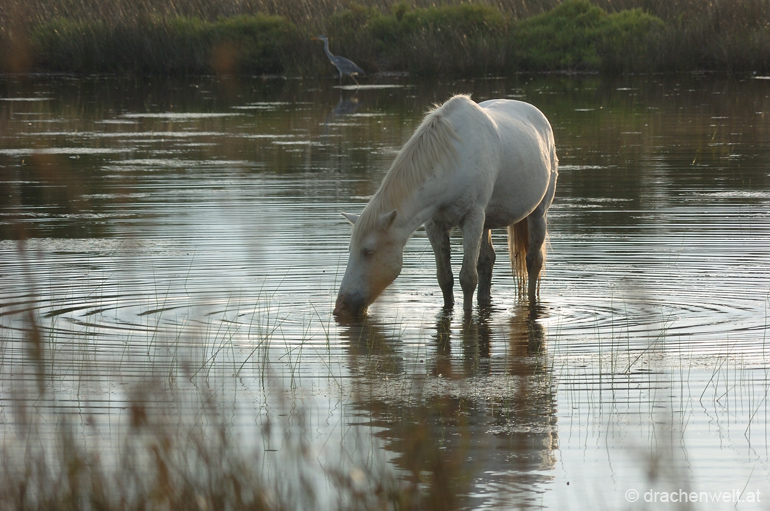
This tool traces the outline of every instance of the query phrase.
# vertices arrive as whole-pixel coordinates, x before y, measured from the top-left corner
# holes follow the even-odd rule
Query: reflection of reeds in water
[[[755,347],[746,355],[736,352],[737,347],[747,348],[747,344],[726,339],[722,345],[701,347],[690,336],[678,337],[672,328],[677,318],[664,307],[659,313],[659,331],[647,330],[647,346],[640,346],[638,337],[631,345],[631,330],[628,316],[612,317],[609,338],[603,338],[598,327],[589,352],[572,354],[560,351],[558,337],[550,336],[551,348],[560,360],[553,377],[559,380],[559,408],[573,410],[571,421],[562,421],[560,432],[564,438],[576,434],[583,437],[576,443],[587,446],[596,441],[605,442],[600,457],[607,457],[614,471],[615,464],[635,473],[632,478],[625,474],[625,481],[634,481],[622,490],[639,491],[640,500],[632,505],[624,501],[629,509],[656,509],[661,500],[643,500],[647,498],[664,499],[686,493],[692,501],[680,500],[684,509],[710,509],[710,498],[723,489],[711,482],[715,471],[717,482],[722,480],[724,470],[712,464],[712,457],[722,455],[723,444],[734,448],[745,443],[748,453],[767,450],[768,384],[765,345],[757,351]],[[729,498],[743,497],[754,500],[765,481],[751,469],[746,471],[746,479],[729,488],[733,493]],[[704,449],[704,441],[713,426],[718,430],[719,446],[715,451]],[[580,473],[574,482],[582,485],[602,487],[596,480],[597,475],[585,476]],[[630,468],[624,465],[625,457],[631,458]],[[701,422],[705,419],[709,425],[706,429]],[[709,456],[705,465],[702,456]]]

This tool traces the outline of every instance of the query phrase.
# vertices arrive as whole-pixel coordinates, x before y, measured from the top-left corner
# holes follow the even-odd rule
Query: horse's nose
[[[347,304],[347,303],[338,299],[336,303],[332,314],[336,317],[344,317],[353,315],[351,308]]]
[[[337,317],[348,317],[362,314],[367,309],[363,300],[357,300],[341,295],[336,299],[335,307],[332,314]]]

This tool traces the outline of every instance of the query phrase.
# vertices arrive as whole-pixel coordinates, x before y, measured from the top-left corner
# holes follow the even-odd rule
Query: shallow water
[[[302,411],[301,434],[326,463],[380,459],[405,480],[419,480],[436,507],[463,509],[654,507],[675,492],[721,492],[740,497],[739,509],[767,509],[770,504],[768,312],[770,307],[770,91],[767,82],[682,76],[609,81],[594,77],[541,77],[417,84],[395,77],[357,91],[337,89],[334,81],[196,79],[150,83],[113,78],[5,77],[0,83],[0,413],[7,445],[20,421],[14,403],[24,401],[48,418],[71,412],[96,424],[93,434],[114,439],[134,386],[158,377],[170,387],[184,378],[213,392],[234,431],[251,438],[268,417],[280,424]],[[430,246],[420,230],[407,245],[404,272],[376,303],[363,323],[338,324],[330,314],[344,267],[349,229],[339,211],[360,211],[427,108],[456,92],[472,92],[476,101],[497,97],[519,98],[536,105],[552,120],[561,164],[556,198],[549,214],[551,244],[537,307],[519,302],[507,260],[504,233],[494,235],[498,256],[490,308],[444,313]],[[19,390],[40,380],[37,361],[26,346],[33,320],[46,343],[45,399]],[[281,450],[267,440],[246,442],[279,458]]]

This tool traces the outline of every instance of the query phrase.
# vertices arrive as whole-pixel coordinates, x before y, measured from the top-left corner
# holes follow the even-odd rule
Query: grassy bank
[[[216,2],[212,0],[91,2],[84,0],[9,0],[0,7],[1,66],[4,71],[123,72],[156,73],[225,73],[301,75],[330,75],[335,72],[325,58],[320,44],[309,39],[320,32],[330,36],[332,51],[351,58],[369,72],[408,72],[415,75],[482,76],[488,74],[509,74],[522,71],[599,70],[606,72],[629,72],[713,70],[739,73],[770,72],[770,3],[766,0],[716,0],[712,2],[647,0],[566,0],[501,0],[473,3],[444,2],[437,5],[422,5],[421,1],[382,0],[364,5],[336,0],[256,0]]]

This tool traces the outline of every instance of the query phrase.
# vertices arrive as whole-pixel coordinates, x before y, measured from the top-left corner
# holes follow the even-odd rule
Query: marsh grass
[[[342,383],[336,378],[331,353],[330,324],[322,325],[320,342],[309,342],[320,332],[305,325],[300,341],[285,338],[281,330],[287,320],[269,292],[260,292],[255,304],[232,297],[202,308],[156,283],[154,296],[143,298],[143,310],[137,313],[141,321],[125,332],[126,339],[104,338],[96,322],[79,333],[56,329],[57,322],[67,322],[59,314],[49,317],[39,308],[13,312],[24,316],[21,329],[16,318],[3,331],[2,369],[22,378],[4,379],[3,435],[0,444],[0,509],[15,511],[38,510],[166,510],[170,509],[281,510],[453,509],[456,491],[451,482],[468,479],[461,455],[442,453],[432,437],[428,416],[418,406],[398,414],[399,428],[409,434],[409,457],[403,473],[392,467],[371,437],[363,438],[357,430],[344,432],[343,440],[313,438],[318,425],[308,421],[304,390],[300,386],[306,355],[314,350],[313,356],[326,364],[332,390],[342,394]],[[308,325],[322,320],[316,309],[315,316],[290,319]],[[31,303],[37,302],[34,290],[30,292]]]
[[[322,32],[330,36],[332,52],[352,59],[372,74],[383,71],[428,75],[480,76],[513,74],[520,71],[599,70],[612,73],[627,72],[710,70],[733,72],[767,72],[770,68],[770,4],[764,0],[718,0],[713,2],[648,0],[566,0],[491,0],[486,2],[381,0],[364,4],[339,0],[253,0],[216,2],[212,0],[109,2],[80,0],[8,0],[0,8],[0,45],[3,49],[1,67],[7,71],[28,71],[252,74],[316,76],[333,73],[319,45],[309,39]]]
[[[255,417],[247,433],[235,426],[230,406],[237,408],[235,398],[217,389],[228,379],[240,379],[252,352],[238,364],[232,340],[238,328],[234,319],[244,314],[239,305],[227,303],[221,323],[191,335],[208,336],[209,344],[195,348],[192,339],[181,342],[190,332],[173,334],[167,343],[162,333],[152,334],[152,343],[144,351],[120,354],[120,364],[112,369],[92,355],[90,342],[82,342],[68,359],[52,357],[58,348],[50,343],[34,311],[26,313],[23,338],[5,339],[10,345],[22,347],[25,353],[14,358],[25,362],[16,371],[25,376],[12,384],[2,443],[0,470],[0,510],[142,510],[197,509],[248,510],[345,509],[356,510],[392,508],[413,509],[419,505],[418,492],[401,482],[376,453],[362,443],[336,462],[322,462],[317,449],[308,438],[304,412],[292,396],[291,389],[282,390],[266,369],[261,381],[274,397],[269,406],[278,413]],[[265,339],[264,349],[278,326],[272,316],[254,316],[240,325]],[[295,353],[290,363],[292,373],[299,366],[299,353]],[[104,396],[109,396],[109,412],[103,413]],[[137,376],[130,374],[133,367],[144,367]],[[228,349],[230,362],[221,360]],[[74,396],[66,387],[77,386]],[[114,385],[127,390],[116,394]],[[260,361],[258,371],[268,368]],[[242,374],[229,374],[229,368]]]
[[[711,377],[691,383],[692,357],[683,357],[670,373],[665,367],[683,349],[670,331],[671,313],[661,310],[659,336],[630,359],[628,314],[613,318],[612,326],[596,329],[599,359],[588,366],[571,360],[558,331],[550,335],[525,306],[511,319],[504,374],[483,374],[484,338],[488,325],[483,314],[453,328],[451,318],[439,318],[435,339],[427,339],[396,371],[381,362],[396,357],[388,351],[388,342],[401,341],[403,325],[355,324],[348,329],[351,357],[364,362],[356,405],[364,408],[375,428],[383,423],[398,460],[394,464],[371,438],[358,437],[330,458],[322,456],[310,433],[315,427],[302,403],[300,380],[305,355],[312,349],[316,358],[328,361],[327,369],[339,391],[343,389],[333,375],[331,354],[317,352],[325,344],[330,351],[331,325],[321,326],[321,343],[308,342],[318,331],[303,330],[304,341],[290,346],[280,332],[285,323],[270,293],[261,293],[258,302],[247,305],[235,298],[224,300],[206,322],[196,318],[192,306],[170,331],[157,317],[143,333],[153,342],[122,355],[121,365],[106,369],[95,352],[96,339],[82,340],[68,358],[34,311],[25,313],[25,329],[10,344],[24,351],[21,382],[13,384],[2,445],[0,510],[147,510],[184,509],[275,510],[316,509],[457,509],[474,486],[473,455],[479,429],[472,422],[482,406],[497,419],[498,434],[508,434],[514,443],[525,438],[506,428],[519,424],[535,429],[543,458],[556,448],[563,424],[556,428],[556,392],[561,406],[572,406],[584,434],[601,433],[608,424],[627,420],[614,399],[626,395],[652,431],[650,444],[630,444],[652,484],[665,486],[684,474],[668,442],[683,446],[692,413],[676,414],[696,403],[717,420],[735,421],[748,439],[759,437],[767,408],[767,369],[755,375],[730,344],[711,361]],[[254,396],[237,397],[242,380],[254,380],[275,399],[258,406],[257,417],[246,414],[249,429],[237,426],[245,414],[240,408]],[[148,301],[148,310],[169,310],[171,297],[158,285],[158,296]],[[277,384],[273,374],[275,361],[288,366],[289,385]],[[70,379],[77,387],[75,407],[68,407],[68,390],[59,386]],[[110,402],[107,415],[91,405],[106,394]],[[324,322],[317,310],[299,323]],[[238,346],[236,339],[245,335],[256,348]],[[97,375],[110,374],[99,383],[108,389],[92,389]],[[533,447],[525,442],[518,453],[531,457]],[[346,436],[357,435],[349,425],[360,419],[345,420]],[[127,376],[136,366],[147,366],[137,377]],[[450,344],[463,347],[463,354],[447,352]],[[679,397],[667,391],[679,384]],[[126,389],[119,393],[108,390],[116,385]]]
[[[85,72],[105,72],[172,73],[176,74],[212,72],[226,74],[235,72],[277,74],[290,62],[289,56],[282,53],[287,48],[297,45],[299,34],[294,26],[284,18],[259,14],[252,16],[243,16],[224,18],[213,22],[191,17],[151,19],[132,26],[115,25],[100,21],[74,21],[60,16],[30,30],[29,43],[37,57],[35,66],[52,71]]]

